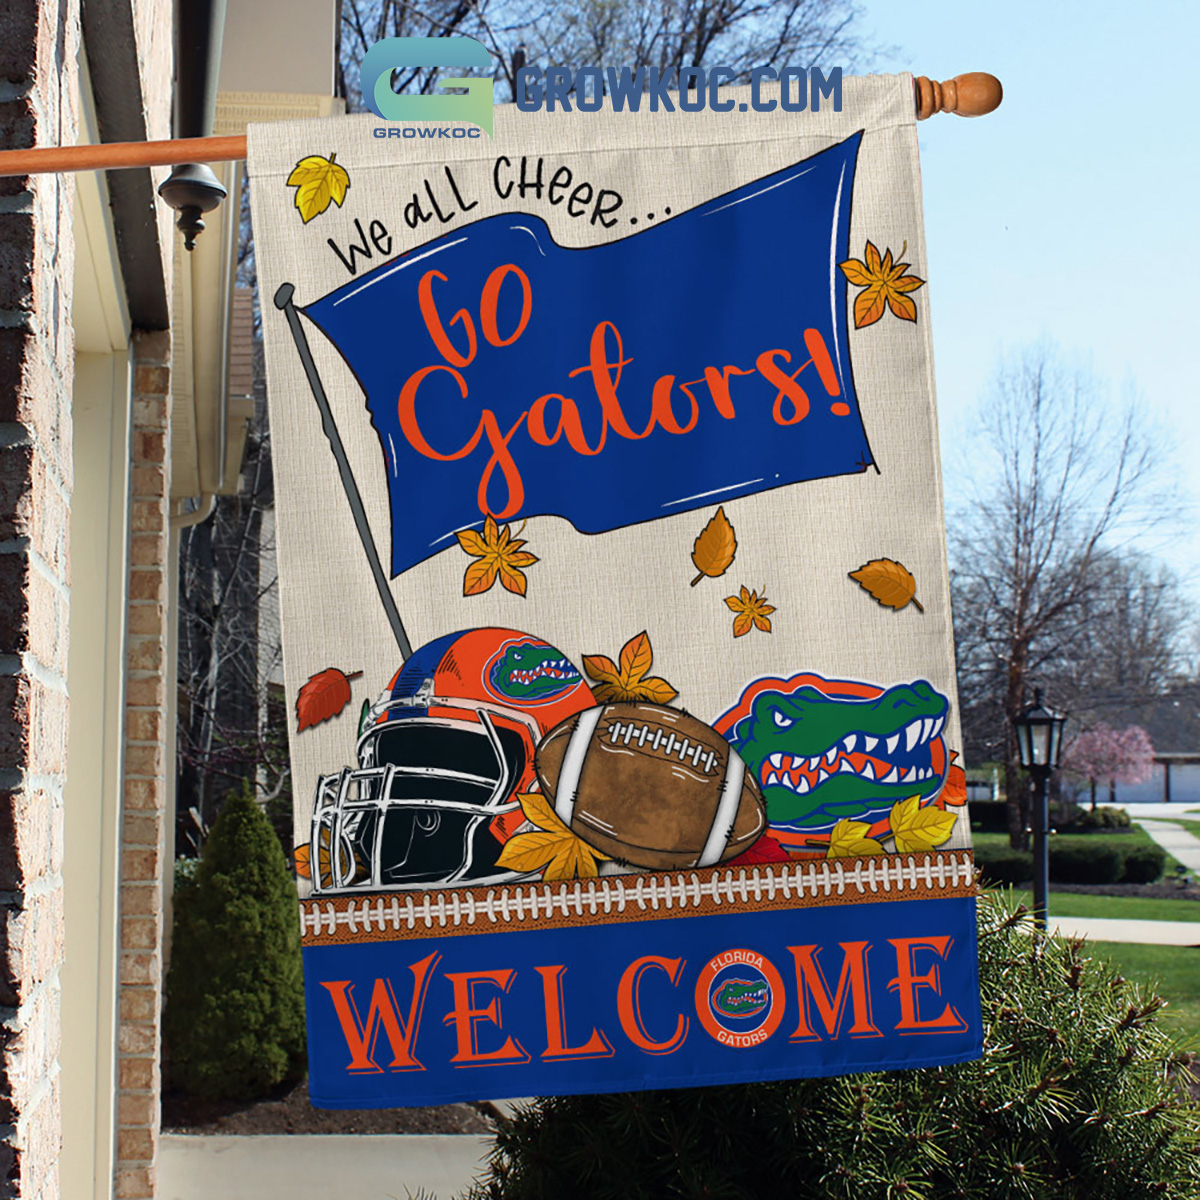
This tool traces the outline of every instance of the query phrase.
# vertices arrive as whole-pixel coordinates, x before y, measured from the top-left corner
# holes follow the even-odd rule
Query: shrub
[[[1007,807],[1004,802],[990,801],[970,802],[969,811],[972,827],[982,832],[1008,832],[1007,815]]]
[[[231,793],[210,833],[192,881],[177,896],[163,1033],[172,1084],[205,1099],[250,1099],[264,1094],[284,1080],[301,1078],[304,1065],[304,1012],[296,892],[276,835],[246,783],[240,792]]]
[[[1050,805],[1050,821],[1052,827],[1061,830],[1075,830],[1081,827],[1081,823],[1085,819],[1087,811],[1080,805],[1071,801],[1061,801]]]
[[[1117,830],[1130,828],[1131,822],[1129,815],[1125,809],[1106,806],[1099,806],[1093,811],[1084,809],[1083,814],[1078,823],[1078,827],[1082,830]]]
[[[1033,873],[1032,856],[1029,852],[1019,851],[1006,846],[981,846],[975,847],[974,854],[975,862],[980,869],[984,883],[1000,885],[1025,883],[1031,879]]]
[[[1162,876],[1166,860],[1166,853],[1158,845],[1133,846],[1125,850],[1122,881],[1130,883],[1154,883]]]
[[[1094,841],[1075,841],[1064,844],[1051,844],[1049,854],[1049,872],[1051,880],[1057,882],[1081,884],[1106,884],[1115,883],[1121,878],[1124,858],[1121,848],[1098,839]]]
[[[985,1037],[982,1060],[947,1067],[788,1082],[660,1092],[541,1099],[501,1124],[486,1178],[471,1192],[472,1200],[527,1200],[567,1196],[577,1200],[677,1200],[706,1197],[734,1200],[902,1200],[1059,1200],[1200,1197],[1200,1155],[1194,1154],[1200,1115],[1170,1075],[1184,1060],[1158,1025],[1159,997],[1120,978],[1110,965],[1088,957],[1081,944],[1035,934],[1006,900],[992,893],[980,901],[980,976]]]

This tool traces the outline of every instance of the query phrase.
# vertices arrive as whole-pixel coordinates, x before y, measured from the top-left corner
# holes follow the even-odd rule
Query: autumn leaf
[[[715,578],[725,574],[735,557],[737,544],[734,528],[725,515],[722,505],[694,541],[692,559],[699,573],[690,583],[694,588],[704,576]]]
[[[306,844],[294,848],[294,860],[295,870],[298,876],[307,879],[311,877],[310,856],[310,846]]]
[[[583,656],[583,665],[586,673],[595,683],[591,690],[599,704],[642,701],[665,705],[677,696],[677,692],[668,681],[660,677],[646,676],[654,661],[648,633],[644,631],[625,644],[620,654],[620,666],[604,655]]]
[[[906,295],[922,287],[925,281],[907,272],[910,264],[903,262],[893,263],[890,248],[881,260],[876,246],[869,239],[866,243],[864,260],[849,259],[839,264],[847,280],[854,286],[865,289],[856,297],[854,308],[855,328],[864,328],[878,321],[888,306],[899,319],[915,322],[917,318],[916,304]],[[907,249],[906,241],[900,253],[901,258]]]
[[[770,835],[763,833],[747,850],[721,864],[726,867],[748,866],[778,862],[792,862],[791,857],[780,843]]]
[[[950,837],[957,817],[934,806],[920,807],[920,797],[915,795],[894,805],[890,815],[890,824],[897,851],[904,853],[931,850],[942,844]]]
[[[762,595],[742,585],[738,596],[725,597],[725,603],[730,610],[738,614],[735,618],[733,626],[733,637],[738,638],[749,632],[752,627],[767,633],[772,633],[772,625],[768,615],[776,611],[775,607],[766,603],[765,588]]]
[[[301,687],[296,703],[298,733],[340,714],[351,699],[350,681],[361,676],[361,671],[347,675],[337,668],[329,668],[314,675]]]
[[[505,845],[497,861],[498,866],[521,873],[530,873],[545,868],[542,875],[543,881],[553,881],[597,877],[599,861],[609,857],[591,847],[566,826],[554,811],[545,795],[540,793],[524,793],[517,796],[527,820],[539,828],[512,836]]]
[[[944,787],[937,799],[938,806],[944,809],[948,806],[959,807],[967,803],[967,793],[965,772],[961,766],[951,765],[949,769]],[[952,751],[952,758],[958,756]]]
[[[328,159],[318,155],[309,156],[302,159],[291,172],[286,182],[287,186],[296,187],[294,202],[305,224],[328,209],[331,203],[341,206],[350,185],[349,175],[343,167],[336,163],[336,154],[331,154]]]
[[[527,542],[512,537],[510,524],[499,529],[494,518],[489,514],[485,521],[483,533],[472,530],[459,531],[456,536],[464,552],[479,560],[468,566],[464,574],[463,595],[468,596],[484,593],[491,589],[498,577],[504,589],[521,596],[526,596],[527,581],[522,569],[540,561],[535,555],[521,549]]]
[[[831,833],[827,857],[832,858],[883,854],[884,850],[879,842],[867,836],[870,825],[844,818],[837,822]]]
[[[898,611],[911,602],[920,613],[925,609],[915,597],[915,578],[900,562],[885,558],[871,560],[849,575],[881,605]]]

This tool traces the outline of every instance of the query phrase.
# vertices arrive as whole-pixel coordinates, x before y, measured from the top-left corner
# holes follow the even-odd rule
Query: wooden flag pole
[[[209,137],[146,142],[124,142],[0,151],[0,177],[46,173],[117,169],[241,160],[246,157],[247,144],[245,135]],[[925,119],[937,112],[948,112],[967,117],[981,116],[994,111],[1003,99],[1000,80],[990,74],[975,72],[960,75],[943,84],[920,75],[914,82],[917,119]]]

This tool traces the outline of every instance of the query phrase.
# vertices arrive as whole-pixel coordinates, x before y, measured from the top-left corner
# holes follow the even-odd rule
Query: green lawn
[[[1174,947],[1094,942],[1088,944],[1096,956],[1111,960],[1127,978],[1140,982],[1157,984],[1158,990],[1170,1003],[1166,1013],[1169,1026],[1190,1039],[1200,1040],[1200,948]]]
[[[1200,838],[1200,821],[1190,820],[1180,820],[1174,821],[1194,836]],[[1167,820],[1172,818],[1163,818]]]
[[[1200,902],[1189,900],[1160,899],[1136,897],[1117,897],[1095,894],[1056,892],[1052,885],[1050,909],[1052,915],[1086,918],[1103,918],[1149,920],[1193,921],[1200,922]],[[1032,909],[1032,896],[1031,892],[1014,889],[1014,897]]]

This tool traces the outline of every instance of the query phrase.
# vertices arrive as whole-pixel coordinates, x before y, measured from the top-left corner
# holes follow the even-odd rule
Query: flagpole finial
[[[921,121],[938,112],[950,112],[960,116],[973,117],[989,114],[998,108],[1003,98],[1002,84],[996,76],[982,72],[971,72],[959,75],[944,83],[921,76],[915,77],[914,86],[917,117]]]
[[[290,283],[283,283],[277,290],[274,296],[274,303],[277,309],[283,310],[291,303],[294,295],[294,285]]]

